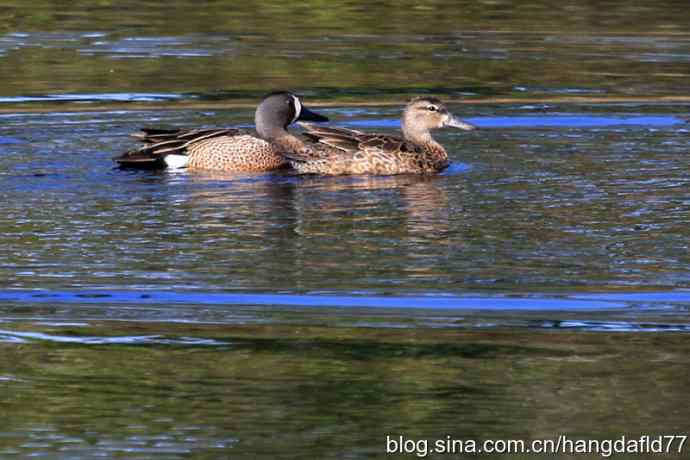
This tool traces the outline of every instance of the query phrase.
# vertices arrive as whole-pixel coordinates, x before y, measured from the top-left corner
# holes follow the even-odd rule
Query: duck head
[[[258,106],[255,115],[255,124],[257,132],[262,139],[272,139],[285,134],[288,126],[297,121],[312,121],[319,122],[328,121],[328,118],[310,110],[302,103],[299,97],[289,92],[280,91],[270,93],[264,97]]]
[[[476,129],[476,127],[455,117],[438,98],[432,97],[418,97],[410,101],[406,106],[404,110],[401,122],[402,131],[406,138],[413,141],[424,142],[430,138],[430,131],[434,129],[449,127],[465,130],[471,130]]]

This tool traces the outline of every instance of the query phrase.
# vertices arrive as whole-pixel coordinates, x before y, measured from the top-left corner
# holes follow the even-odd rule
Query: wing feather
[[[207,128],[184,130],[186,129],[170,129],[144,128],[139,132],[131,134],[145,145],[126,152],[113,159],[123,166],[138,166],[144,163],[161,163],[165,155],[174,154],[185,155],[188,147],[195,143],[208,139],[221,136],[234,136],[242,134],[240,130],[233,128]]]
[[[360,151],[365,151],[378,150],[384,152],[415,152],[418,148],[400,137],[382,134],[371,134],[351,129],[326,127],[305,123],[300,123],[306,130],[305,137],[314,143],[326,145],[337,149],[345,153],[353,154]]]

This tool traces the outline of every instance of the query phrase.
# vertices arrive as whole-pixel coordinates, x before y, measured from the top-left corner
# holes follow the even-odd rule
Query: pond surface
[[[690,383],[690,158],[688,147],[690,104],[690,12],[682,2],[586,3],[439,2],[380,4],[310,1],[287,6],[272,2],[232,5],[225,2],[74,2],[7,2],[0,7],[0,409],[0,459],[385,458],[386,435],[419,439],[504,439],[609,438],[688,434],[687,388]],[[439,131],[454,164],[437,177],[343,177],[118,170],[110,158],[134,145],[128,134],[143,126],[250,126],[257,97],[274,87],[295,89],[339,126],[395,134],[402,102],[412,95],[433,94],[443,97],[455,113],[482,128],[474,132]],[[470,458],[432,453],[427,458]]]

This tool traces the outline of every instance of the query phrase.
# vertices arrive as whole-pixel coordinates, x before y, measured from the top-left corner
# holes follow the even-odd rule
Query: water
[[[514,3],[509,1],[453,2],[398,2],[393,5],[348,1],[324,2],[311,0],[294,4],[266,1],[257,4],[199,3],[191,0],[176,0],[174,6],[155,1],[99,2],[76,1],[68,7],[45,0],[29,3],[9,1],[0,13],[0,79],[3,83],[2,96],[22,103],[24,97],[69,97],[91,95],[94,102],[106,102],[114,94],[165,93],[191,100],[219,101],[239,99],[252,103],[269,88],[289,88],[320,98],[355,101],[396,101],[422,93],[483,99],[490,97],[532,98],[581,96],[598,97],[687,97],[689,85],[690,14],[682,1],[611,1],[606,9],[576,1]]]
[[[0,202],[0,412],[0,458],[174,458],[385,458],[386,435],[420,439],[518,439],[593,438],[688,433],[690,262],[689,129],[687,7],[673,2],[616,3],[611,9],[573,3],[440,2],[391,6],[350,2],[238,5],[177,2],[173,5],[154,2],[55,5],[51,2],[7,3],[0,12]],[[449,149],[453,165],[437,177],[338,177],[117,170],[110,158],[134,145],[127,135],[141,126],[250,126],[257,97],[271,88],[294,88],[338,126],[395,133],[401,100],[427,92],[445,98],[454,112],[483,129],[470,132],[441,131],[436,137]]]

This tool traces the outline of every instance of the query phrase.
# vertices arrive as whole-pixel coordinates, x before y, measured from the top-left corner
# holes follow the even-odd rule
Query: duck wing
[[[338,150],[345,154],[349,154],[353,155],[358,152],[370,152],[374,151],[385,152],[416,152],[419,148],[399,137],[390,135],[365,133],[360,131],[341,128],[324,127],[307,123],[300,123],[306,129],[304,136],[314,143],[328,146]]]
[[[142,130],[132,135],[145,145],[126,152],[113,159],[122,166],[136,166],[141,167],[158,165],[162,163],[165,156],[171,154],[185,155],[188,147],[203,140],[221,136],[234,136],[242,134],[240,130],[232,128],[173,129],[142,128]]]

